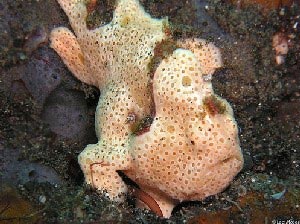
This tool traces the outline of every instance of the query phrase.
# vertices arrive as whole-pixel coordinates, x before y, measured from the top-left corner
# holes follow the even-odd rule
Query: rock
[[[38,104],[42,105],[49,94],[61,83],[62,79],[61,75],[63,72],[63,67],[55,53],[47,47],[44,47],[39,50],[39,54],[32,58],[26,66],[23,75],[22,79],[24,82],[27,88]]]
[[[13,185],[24,184],[30,181],[43,182],[48,182],[54,184],[58,184],[63,183],[61,179],[58,175],[55,170],[44,165],[33,162],[26,160],[20,160],[20,150],[18,149],[4,147],[0,142],[0,164],[1,182],[5,182],[9,183]]]
[[[83,140],[88,132],[89,124],[89,118],[87,106],[85,98],[83,93],[78,91],[71,90],[67,90],[59,88],[52,93],[46,101],[41,116],[45,123],[49,124],[51,130],[59,136],[64,139],[73,139],[77,141]]]

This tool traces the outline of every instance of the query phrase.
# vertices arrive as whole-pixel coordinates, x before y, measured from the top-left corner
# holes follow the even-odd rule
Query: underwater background
[[[300,9],[298,0],[249,0],[245,1],[231,0],[140,0],[146,11],[156,18],[163,18],[167,16],[170,22],[174,39],[197,37],[203,38],[215,43],[222,51],[224,66],[213,75],[213,85],[215,92],[230,102],[233,108],[239,128],[239,135],[245,161],[244,168],[225,191],[199,202],[185,202],[176,207],[170,219],[161,219],[150,211],[134,208],[134,195],[129,194],[125,203],[119,204],[115,203],[84,184],[83,174],[77,162],[77,157],[86,145],[97,142],[94,126],[94,115],[100,93],[98,89],[82,83],[73,77],[60,58],[49,46],[49,34],[54,27],[63,26],[70,27],[67,17],[55,0],[1,0],[0,5],[0,185],[0,224],[13,223],[206,223],[283,223],[290,221],[300,223],[300,33]],[[98,0],[87,19],[89,29],[108,23],[112,18],[115,0]]]

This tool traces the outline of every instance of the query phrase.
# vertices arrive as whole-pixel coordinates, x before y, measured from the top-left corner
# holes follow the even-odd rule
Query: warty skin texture
[[[57,0],[69,18],[74,34],[69,29],[62,27],[54,29],[51,34],[51,46],[60,56],[73,74],[80,80],[88,84],[96,86],[102,91],[96,111],[96,132],[99,142],[87,146],[79,156],[78,159],[87,183],[100,190],[106,191],[112,200],[122,201],[128,188],[116,171],[122,171],[138,184],[141,188],[155,199],[161,208],[164,217],[169,217],[174,206],[183,200],[199,200],[222,191],[242,168],[243,159],[239,144],[237,127],[232,110],[227,101],[215,95],[209,78],[222,63],[220,52],[213,44],[200,39],[181,40],[177,42],[179,48],[161,61],[154,73],[153,78],[149,71],[149,66],[158,43],[169,38],[165,32],[166,20],[153,19],[146,13],[137,0],[118,0],[112,21],[108,24],[93,30],[88,30],[85,21],[87,13],[85,0]],[[147,131],[139,135],[135,134],[132,127],[144,118],[152,115],[154,120]],[[213,113],[206,108],[213,108]],[[208,101],[212,96],[215,100]],[[210,102],[208,107],[206,102]]]

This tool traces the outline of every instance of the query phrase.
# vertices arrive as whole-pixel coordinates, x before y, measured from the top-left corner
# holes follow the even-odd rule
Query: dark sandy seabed
[[[298,5],[274,10],[258,10],[257,5],[239,8],[221,0],[202,1],[198,0],[172,0],[168,1],[156,0],[141,0],[147,12],[156,17],[169,16],[175,40],[182,37],[199,37],[209,39],[222,49],[224,60],[224,67],[216,72],[213,78],[213,84],[216,92],[231,103],[239,126],[241,146],[245,157],[245,167],[225,191],[200,202],[186,202],[177,207],[169,220],[159,218],[150,211],[134,208],[134,196],[129,195],[126,203],[120,205],[112,202],[102,195],[84,185],[83,175],[77,162],[77,155],[87,144],[96,142],[94,130],[94,112],[100,93],[97,89],[81,83],[72,76],[58,56],[48,45],[48,36],[52,28],[60,25],[69,26],[67,18],[55,0],[1,0],[0,5],[0,170],[1,183],[0,204],[0,223],[191,223],[271,223],[275,220],[300,220],[300,59],[299,31],[300,11]],[[90,29],[109,22],[112,16],[113,1],[103,0],[88,18]],[[287,35],[290,47],[284,64],[276,66],[272,40],[273,35],[280,31]]]

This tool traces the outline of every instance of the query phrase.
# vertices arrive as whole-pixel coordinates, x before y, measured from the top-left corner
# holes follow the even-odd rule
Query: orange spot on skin
[[[166,36],[171,37],[172,36],[172,32],[170,28],[169,27],[165,27],[164,31],[166,35]]]
[[[81,54],[78,55],[79,58],[82,63],[83,65],[84,63],[84,56]]]
[[[223,114],[225,112],[226,108],[224,104],[216,97],[212,95],[213,96],[210,96],[206,97],[203,101],[204,106],[206,110],[210,115],[215,116],[217,114]]]
[[[92,13],[95,9],[97,4],[97,0],[90,0],[88,4],[87,5],[87,11],[88,13]]]

